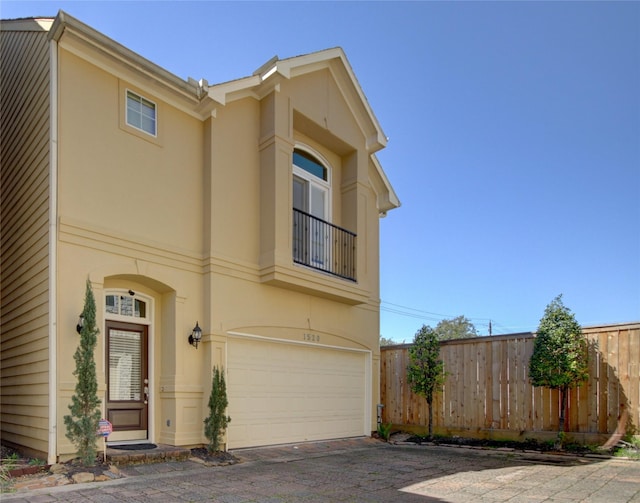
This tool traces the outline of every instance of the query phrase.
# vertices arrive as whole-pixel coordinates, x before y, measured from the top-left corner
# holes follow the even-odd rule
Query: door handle
[[[144,393],[144,403],[145,405],[148,404],[149,396],[148,378],[147,380],[145,377],[144,382],[145,385],[143,389]]]

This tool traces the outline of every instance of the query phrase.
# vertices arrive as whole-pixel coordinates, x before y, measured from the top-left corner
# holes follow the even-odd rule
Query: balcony
[[[293,213],[293,259],[295,263],[309,267],[319,271],[351,281],[356,282],[356,234],[329,223],[310,214],[294,208]]]

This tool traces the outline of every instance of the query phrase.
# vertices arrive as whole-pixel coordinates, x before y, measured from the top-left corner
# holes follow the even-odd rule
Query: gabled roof
[[[339,47],[285,59],[273,58],[263,65],[251,76],[215,85],[209,85],[204,79],[198,82],[193,79],[184,80],[141,56],[61,10],[56,17],[49,31],[49,37],[58,42],[66,31],[74,33],[83,40],[132,70],[143,73],[164,87],[172,90],[193,103],[201,103],[197,108],[200,112],[208,108],[202,102],[208,98],[222,105],[247,96],[253,96],[259,99],[278,85],[278,77],[288,79],[325,68],[330,70],[346,100],[353,109],[354,115],[367,140],[366,144],[368,152],[372,153],[386,147],[387,139],[359,84],[343,50]]]
[[[276,56],[257,69],[251,76],[208,87],[208,96],[216,102],[224,105],[230,102],[250,96],[259,99],[278,86],[279,78],[290,79],[312,72],[324,69],[330,70],[346,100],[352,108],[354,116],[367,140],[366,145],[373,169],[370,173],[373,187],[378,197],[377,205],[380,216],[385,216],[387,211],[399,207],[401,203],[374,153],[386,146],[387,138],[374,114],[342,48],[338,47],[304,55],[284,59],[280,59]]]
[[[50,40],[60,41],[65,32],[88,45],[125,68],[151,79],[179,99],[173,102],[178,106],[180,101],[187,112],[202,118],[208,115],[217,103],[221,105],[249,96],[259,99],[278,87],[282,79],[291,79],[308,73],[326,69],[330,71],[337,85],[366,139],[366,148],[371,157],[374,178],[372,182],[378,197],[378,207],[381,215],[401,204],[374,154],[386,146],[387,139],[361,88],[342,48],[338,47],[284,59],[272,58],[254,72],[251,76],[211,86],[203,79],[198,82],[190,78],[186,81],[138,54],[61,10],[55,19],[27,19],[14,23],[16,27],[29,25],[31,29],[48,30]]]
[[[330,69],[340,89],[348,103],[354,108],[354,115],[367,139],[367,148],[370,154],[386,147],[387,139],[360,86],[342,48],[337,47],[304,55],[283,59],[275,57],[268,61],[257,70],[251,76],[208,87],[208,93],[210,98],[223,105],[229,102],[249,96],[260,98],[277,86],[278,80],[277,76],[287,79],[324,69]]]

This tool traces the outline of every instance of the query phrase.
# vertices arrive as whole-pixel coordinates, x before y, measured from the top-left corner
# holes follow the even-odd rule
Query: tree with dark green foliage
[[[212,388],[208,404],[209,410],[209,416],[204,420],[205,426],[205,435],[209,442],[207,448],[210,453],[219,452],[223,436],[228,424],[232,419],[226,415],[226,411],[228,404],[224,371],[215,366],[213,369]]]
[[[430,440],[433,436],[433,393],[440,392],[445,380],[444,364],[440,357],[440,342],[436,333],[433,328],[424,325],[415,335],[413,345],[408,349],[410,361],[407,370],[407,378],[412,391],[426,399],[428,406],[428,433]]]
[[[558,431],[565,433],[565,415],[569,390],[582,384],[588,377],[588,345],[582,333],[581,327],[573,314],[562,302],[562,295],[558,295],[546,308],[537,330],[533,351],[529,365],[529,376],[534,386],[559,389],[561,402]]]
[[[76,367],[73,373],[77,378],[75,393],[72,397],[72,402],[69,406],[71,414],[64,416],[64,421],[67,431],[66,435],[75,445],[81,462],[85,467],[96,463],[97,448],[96,444],[98,424],[101,417],[100,402],[97,393],[97,379],[94,352],[99,332],[96,326],[96,310],[95,301],[90,282],[87,279],[84,306],[82,314],[83,321],[80,337],[80,342],[74,355]]]
[[[473,323],[469,319],[462,315],[454,318],[442,320],[437,324],[434,330],[439,340],[448,340],[468,338],[478,336],[477,331]]]
[[[393,344],[397,344],[396,342],[389,338],[383,337],[381,334],[380,339],[380,345],[381,347],[395,345]]]

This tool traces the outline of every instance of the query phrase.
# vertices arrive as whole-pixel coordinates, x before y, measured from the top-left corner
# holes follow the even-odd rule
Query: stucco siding
[[[75,220],[84,227],[105,234],[122,233],[143,241],[153,242],[158,249],[180,249],[190,253],[202,254],[202,122],[187,115],[171,105],[159,93],[136,86],[132,79],[118,78],[71,52],[62,43],[59,58],[59,150],[58,181],[60,218]],[[127,126],[123,118],[126,108],[125,97],[128,89],[157,104],[157,138]]]
[[[6,441],[25,446],[36,451],[47,452],[48,418],[48,316],[49,274],[48,256],[49,154],[49,48],[46,34],[35,21],[30,25],[24,22],[19,27],[11,23],[3,23],[0,33],[0,53],[2,77],[0,85],[0,187],[2,196],[0,205],[1,229],[1,312],[0,403],[2,411],[0,436]]]
[[[148,353],[143,366],[149,395],[136,431],[114,431],[121,438],[188,446],[205,443],[202,426],[214,364],[228,368],[233,421],[255,433],[280,417],[294,420],[280,422],[280,434],[229,440],[232,446],[366,434],[375,428],[379,362],[378,207],[390,189],[372,153],[384,146],[383,136],[340,49],[278,62],[282,70],[213,87],[179,79],[61,11],[56,20],[3,21],[1,99],[1,319],[2,439],[60,460],[73,458],[76,448],[65,436],[64,420],[75,386],[73,353],[79,340],[75,329],[87,278],[94,291],[99,336],[94,356],[103,416],[108,417],[113,352],[107,323],[114,321],[147,327]],[[295,236],[293,207],[294,175],[305,175],[292,165],[295,148],[307,151],[326,165],[328,175],[318,181],[328,222],[357,234],[356,245],[342,245],[349,257],[342,261],[325,256],[323,262],[340,262],[348,277],[299,261],[293,245],[313,238]],[[245,384],[248,377],[262,371],[289,386],[279,406],[263,402],[261,419],[255,419]],[[155,119],[142,129],[130,107],[137,97],[152,103]],[[131,297],[145,302],[144,314],[119,309]],[[197,321],[203,332],[199,348],[189,343],[188,337]]]

